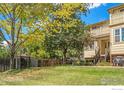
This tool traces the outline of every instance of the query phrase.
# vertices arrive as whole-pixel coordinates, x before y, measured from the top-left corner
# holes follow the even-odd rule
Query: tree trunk
[[[63,64],[67,63],[66,62],[67,57],[66,59],[67,56],[66,55],[67,53],[67,49],[64,49],[63,54]]]
[[[10,70],[14,68],[14,64],[15,50],[15,43],[14,45],[15,39],[15,7],[13,7],[13,12],[12,13],[13,17],[11,19],[11,46],[10,59]]]
[[[85,60],[84,55],[84,48],[82,52],[82,56],[83,62]]]
[[[78,54],[78,60],[81,61],[81,56],[82,56],[79,50],[77,56]]]
[[[14,56],[13,53],[10,57],[10,70],[14,68]]]
[[[13,43],[10,54],[10,70],[13,69],[14,69],[14,64],[15,52],[15,47]]]

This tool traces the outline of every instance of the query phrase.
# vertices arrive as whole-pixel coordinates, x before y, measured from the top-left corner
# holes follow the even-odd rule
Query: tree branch
[[[16,17],[15,20],[17,21],[21,15],[23,11],[23,10],[20,6],[20,11],[18,12]]]
[[[1,24],[0,24],[3,30],[4,29],[6,32],[4,33],[9,32],[9,30]],[[10,40],[10,36],[8,34],[8,36]]]
[[[10,48],[11,44],[5,37],[1,29],[0,30],[0,35],[8,44]]]
[[[22,41],[17,45],[15,51],[17,51],[20,46],[29,39],[30,35],[28,36]],[[38,29],[34,29],[36,30],[31,33],[29,34],[33,34],[40,28],[36,28]]]
[[[2,15],[4,17],[4,19],[6,19],[9,24],[11,22],[7,19],[7,14],[6,13],[4,14],[4,12],[1,10],[1,8],[0,8]],[[0,6],[1,7],[1,6]],[[6,14],[6,15],[5,15]]]
[[[19,28],[17,32],[17,39],[15,43],[15,46],[17,44],[19,37],[19,35],[21,31],[22,23],[22,19],[19,20],[21,20]]]
[[[10,14],[8,12],[10,11],[5,11],[9,9],[7,7],[4,3],[5,7],[5,10],[4,8],[1,4],[0,6],[1,8],[4,12],[5,13],[7,14],[4,16],[9,16],[7,17],[12,18]]]
[[[8,15],[10,19],[11,18],[12,20],[11,12],[10,11],[6,5],[5,3],[4,5],[7,11],[4,10]],[[8,12],[9,13],[7,13],[7,12]]]

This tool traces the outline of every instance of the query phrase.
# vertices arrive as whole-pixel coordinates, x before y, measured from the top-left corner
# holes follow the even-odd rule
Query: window
[[[114,32],[115,38],[115,42],[119,42],[124,41],[124,28],[119,28],[121,29],[115,29]]]
[[[94,42],[92,42],[92,43],[89,47],[91,48],[89,49],[94,49]]]
[[[116,29],[115,32],[115,42],[120,42],[120,29]]]
[[[87,50],[93,50],[94,48],[94,42],[91,43],[91,44],[84,48]]]
[[[92,30],[96,29],[96,25],[95,27],[92,27]]]
[[[122,41],[124,41],[124,28],[121,29]]]
[[[120,10],[120,12],[124,12],[124,8]]]
[[[100,28],[100,26],[96,26],[92,27],[92,31],[93,30]]]

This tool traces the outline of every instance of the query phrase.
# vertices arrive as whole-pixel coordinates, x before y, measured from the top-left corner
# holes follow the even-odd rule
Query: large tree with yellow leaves
[[[7,42],[9,47],[9,52],[8,50],[11,59],[10,60],[10,69],[14,68],[13,67],[14,62],[14,58],[16,54],[18,49],[22,46],[22,44],[30,38],[31,40],[32,35],[36,32],[41,28],[38,23],[39,23],[39,19],[41,22],[47,15],[52,4],[25,4],[11,3],[7,4],[1,3],[0,6],[0,18],[1,16],[0,25],[0,35],[2,39],[3,40]]]
[[[83,51],[84,45],[86,45],[90,44],[87,41],[88,38],[87,36],[91,36],[90,35],[87,28],[88,28],[85,24],[85,23],[80,20],[80,15],[86,15],[86,14],[88,11],[89,4],[84,3],[78,4],[78,3],[76,4],[57,4],[52,14],[51,14],[49,19],[50,19],[47,24],[45,29],[46,29],[46,47],[47,51],[52,52],[52,53],[56,51],[56,50],[61,51],[62,51],[63,57],[63,64],[66,60],[68,51],[72,49],[76,49],[78,51]],[[90,40],[90,39],[88,40],[89,42]],[[87,42],[87,44],[85,43]]]

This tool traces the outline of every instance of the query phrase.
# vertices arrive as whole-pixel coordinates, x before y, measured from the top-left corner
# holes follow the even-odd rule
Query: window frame
[[[120,32],[121,32],[119,28],[117,29],[115,29],[114,32],[114,42],[116,43],[121,42],[121,37]],[[115,34],[118,29],[119,31],[119,35],[117,35]],[[119,41],[116,41],[116,37],[119,36]]]
[[[124,40],[122,40],[122,35],[124,35],[124,34],[122,34],[122,31],[124,31],[124,30],[121,29],[124,29],[124,27],[121,28],[116,28],[116,29],[114,29],[114,41],[115,43],[124,42]],[[120,39],[118,42],[116,42],[115,38],[116,36],[119,36],[119,39]],[[116,35],[115,32],[116,30],[119,30],[119,35]],[[124,33],[124,32],[123,33]]]
[[[123,38],[122,38],[124,34],[124,30],[123,31],[122,28],[123,29],[124,29],[124,26],[123,28],[122,27],[121,30],[121,42],[124,42]],[[123,35],[122,33],[123,32]]]
[[[119,12],[124,12],[124,8],[123,8],[119,10],[121,11]]]

